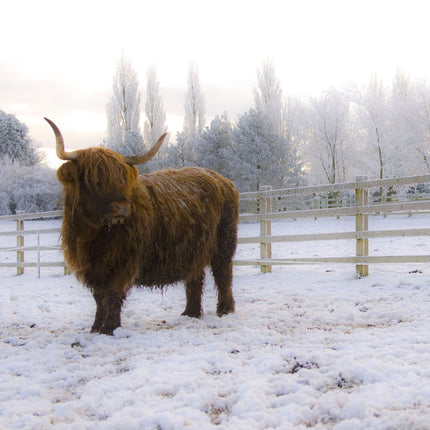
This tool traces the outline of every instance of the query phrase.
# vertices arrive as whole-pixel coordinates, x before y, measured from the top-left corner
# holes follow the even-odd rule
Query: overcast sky
[[[188,67],[191,61],[197,64],[206,104],[207,126],[213,116],[226,110],[232,118],[252,107],[257,68],[266,57],[272,60],[285,95],[317,96],[333,85],[338,88],[350,83],[364,84],[375,73],[389,84],[399,67],[413,79],[425,78],[430,81],[429,26],[430,2],[425,0],[242,0],[83,0],[28,0],[3,0],[0,4],[1,23],[0,28],[0,110],[14,114],[30,127],[30,135],[43,147],[54,147],[53,133],[43,119],[44,115],[55,121],[62,131],[68,149],[100,144],[106,133],[106,105],[109,99],[117,61],[123,53],[137,71],[141,89],[145,86],[147,67],[155,65],[166,110],[168,126],[175,133],[181,129]]]

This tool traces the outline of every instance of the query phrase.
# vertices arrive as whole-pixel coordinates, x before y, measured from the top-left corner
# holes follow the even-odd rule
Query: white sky
[[[68,149],[100,144],[106,133],[106,105],[109,99],[117,61],[123,52],[138,73],[141,90],[145,85],[147,67],[155,63],[167,115],[168,126],[174,134],[181,129],[188,66],[191,61],[197,64],[206,103],[207,126],[213,116],[226,110],[232,118],[253,106],[253,90],[256,85],[256,70],[267,56],[273,61],[285,95],[317,96],[331,86],[339,87],[351,83],[363,84],[374,73],[390,84],[398,66],[413,79],[430,78],[429,25],[430,2],[415,0],[296,0],[134,0],[53,0],[3,0],[0,4],[1,23],[0,28],[0,109],[13,114],[30,127],[30,134],[42,147],[54,147],[53,133],[43,119],[44,115],[55,121],[62,131]]]

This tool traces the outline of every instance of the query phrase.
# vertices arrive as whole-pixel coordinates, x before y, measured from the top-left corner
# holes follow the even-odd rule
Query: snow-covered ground
[[[0,429],[203,429],[349,429],[407,429],[422,430],[430,428],[430,266],[425,264],[393,265],[371,265],[369,278],[355,279],[352,265],[325,265],[274,267],[272,274],[261,274],[255,267],[236,267],[234,281],[237,313],[221,318],[215,317],[216,295],[211,276],[207,276],[204,298],[205,316],[199,320],[179,316],[186,303],[181,284],[164,290],[133,289],[124,307],[122,326],[113,337],[89,334],[95,308],[91,294],[71,276],[61,276],[61,269],[42,269],[42,278],[38,279],[35,270],[28,270],[24,276],[16,277],[11,269],[0,269]],[[350,241],[275,245],[274,257],[354,255],[355,244]],[[405,254],[430,254],[428,238],[402,238],[370,241],[370,255]],[[353,230],[353,219],[298,220],[274,224],[273,231],[290,233]],[[371,229],[429,227],[430,215],[372,217]],[[255,244],[239,247],[238,258],[255,257],[259,253]],[[255,235],[257,225],[242,225],[240,235]]]

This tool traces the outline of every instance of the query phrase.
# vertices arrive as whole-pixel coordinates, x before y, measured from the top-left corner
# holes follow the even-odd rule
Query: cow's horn
[[[164,133],[158,140],[156,143],[149,151],[142,155],[138,156],[125,156],[124,159],[127,164],[134,165],[142,164],[147,162],[155,156],[164,140],[168,133]]]
[[[54,132],[56,139],[56,151],[58,158],[62,159],[63,160],[76,160],[78,155],[77,151],[67,152],[65,152],[64,147],[64,141],[61,133],[57,126],[56,126],[54,122],[45,117],[44,119],[47,121],[52,128]]]

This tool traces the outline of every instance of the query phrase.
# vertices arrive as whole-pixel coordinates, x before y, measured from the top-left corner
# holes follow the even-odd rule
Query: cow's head
[[[63,138],[57,126],[50,119],[45,118],[54,131],[56,139],[56,150],[58,158],[69,161],[63,164],[57,171],[57,177],[65,188],[66,206],[74,213],[77,209],[88,223],[94,225],[111,225],[123,221],[130,213],[131,196],[133,188],[138,182],[138,171],[135,165],[147,162],[156,154],[167,134],[163,134],[156,143],[147,153],[140,156],[124,157],[116,152],[106,148],[92,148],[70,152],[65,151]]]

